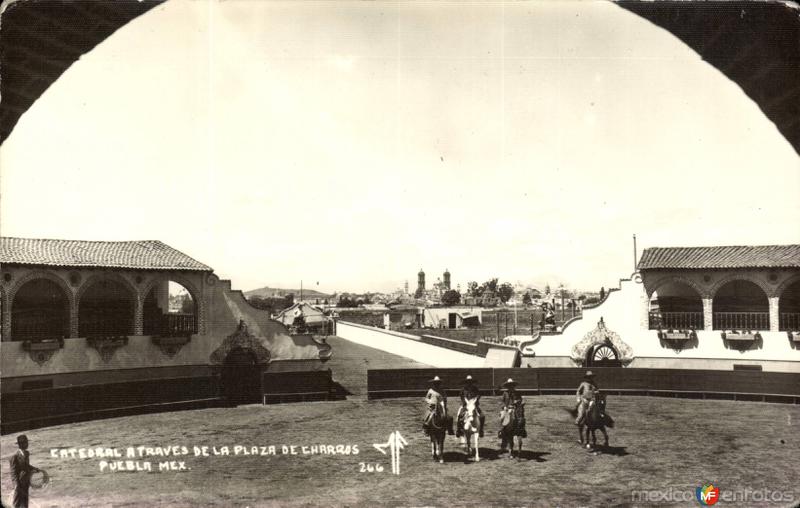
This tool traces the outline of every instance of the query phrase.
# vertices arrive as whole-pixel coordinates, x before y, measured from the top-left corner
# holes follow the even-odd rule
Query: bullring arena
[[[298,335],[254,308],[207,266],[161,243],[61,242],[3,238],[3,457],[12,454],[20,431],[29,436],[32,464],[48,472],[49,482],[31,493],[31,506],[155,506],[390,505],[413,506],[695,504],[696,488],[711,484],[724,502],[788,506],[800,499],[794,464],[800,450],[797,432],[800,375],[797,368],[796,331],[777,329],[792,322],[798,276],[797,246],[743,248],[725,270],[697,265],[666,268],[653,266],[681,252],[645,251],[637,272],[574,322],[521,343],[526,349],[482,342],[466,353],[462,344],[432,343],[404,334],[339,320],[334,336]],[[477,380],[488,425],[479,445],[480,462],[467,460],[458,438],[446,436],[443,465],[431,460],[429,438],[422,433],[423,399],[430,377],[441,376],[454,413],[465,375]],[[586,449],[578,443],[574,420],[575,390],[587,367],[594,371],[614,420],[609,445]],[[499,453],[500,386],[509,376],[517,380],[526,405],[528,435],[519,458]],[[194,304],[173,313],[159,294],[171,280],[187,288]],[[756,321],[756,329],[714,329],[725,319],[738,319],[731,307]],[[747,281],[764,293],[764,303],[752,286],[729,292],[742,301],[726,298],[726,285]],[[4,503],[12,491],[7,459],[1,466]],[[702,253],[715,265],[729,251]],[[697,319],[684,329],[669,322]],[[689,299],[681,284],[699,292]],[[656,313],[653,293],[662,292]],[[603,346],[611,353],[594,355]]]

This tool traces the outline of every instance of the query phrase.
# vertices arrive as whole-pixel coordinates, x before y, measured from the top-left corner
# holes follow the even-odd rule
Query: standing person
[[[27,450],[28,446],[28,440],[25,435],[21,435],[16,438],[19,449],[11,458],[10,461],[12,480],[15,486],[13,497],[13,508],[28,508],[31,475],[40,470],[30,464],[30,454]]]
[[[475,399],[476,401],[475,405],[479,418],[479,437],[484,437],[484,429],[485,417],[479,405],[480,399],[480,391],[471,375],[467,375],[464,382],[464,385],[460,393],[461,406],[458,413],[457,418],[458,425],[457,436],[461,436],[463,432],[462,425],[462,417],[466,408],[466,399]]]
[[[588,370],[585,375],[576,392],[577,412],[576,425],[583,425],[586,416],[586,412],[588,408],[590,401],[594,399],[595,394],[598,390],[597,383],[591,370]]]

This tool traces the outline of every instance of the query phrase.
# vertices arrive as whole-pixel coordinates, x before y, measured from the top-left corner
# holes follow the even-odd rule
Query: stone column
[[[779,297],[775,296],[769,298],[769,331],[779,331]]]
[[[3,297],[2,306],[2,340],[7,341],[11,339],[11,316],[8,301]]]
[[[143,335],[143,298],[137,297],[135,306],[134,323],[134,328],[133,335]]]
[[[70,305],[69,314],[69,338],[79,338],[79,307],[78,303],[77,298],[74,298]]]
[[[703,329],[706,331],[711,331],[713,328],[713,298],[702,298],[703,308],[703,318],[704,324]]]

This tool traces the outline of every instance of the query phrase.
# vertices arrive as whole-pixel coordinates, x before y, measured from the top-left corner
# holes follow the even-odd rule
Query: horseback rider
[[[443,410],[443,415],[447,416],[447,397],[445,391],[442,387],[442,381],[437,374],[433,379],[429,380],[429,388],[426,394],[425,399],[426,403],[431,407],[441,406]],[[452,435],[452,419],[448,417],[448,427],[449,425],[448,433]]]
[[[576,400],[577,404],[576,408],[577,412],[576,425],[580,425],[584,424],[588,408],[591,401],[594,400],[596,394],[599,390],[593,374],[590,369],[586,373],[576,392]]]
[[[503,405],[502,409],[507,410],[512,408],[516,400],[521,397],[516,390],[517,382],[512,379],[513,378],[509,378],[502,386],[502,401]]]
[[[511,432],[504,432],[504,427],[498,432],[498,436],[501,440],[501,452],[505,452],[508,446],[513,451],[513,439],[516,435],[521,438],[527,437],[525,425],[524,406],[524,402],[521,395],[516,390],[517,382],[509,378],[501,387],[503,392],[502,398],[501,422],[505,426],[504,420],[507,418],[513,419],[514,426]]]
[[[480,399],[480,391],[477,386],[475,381],[471,375],[467,375],[464,382],[464,385],[460,393],[461,405],[458,412],[457,419],[458,425],[457,436],[460,437],[463,433],[463,421],[462,419],[466,410],[466,399],[475,399],[475,406],[479,419],[479,437],[484,437],[484,429],[485,417],[479,405]]]

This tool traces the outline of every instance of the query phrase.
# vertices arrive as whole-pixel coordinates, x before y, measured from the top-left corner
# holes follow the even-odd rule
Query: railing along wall
[[[769,330],[769,312],[713,312],[713,330],[743,329],[752,330]]]
[[[689,329],[702,330],[704,326],[703,312],[649,312],[649,327],[651,330],[656,329]]]
[[[779,318],[779,331],[800,331],[800,313],[780,313]]]

